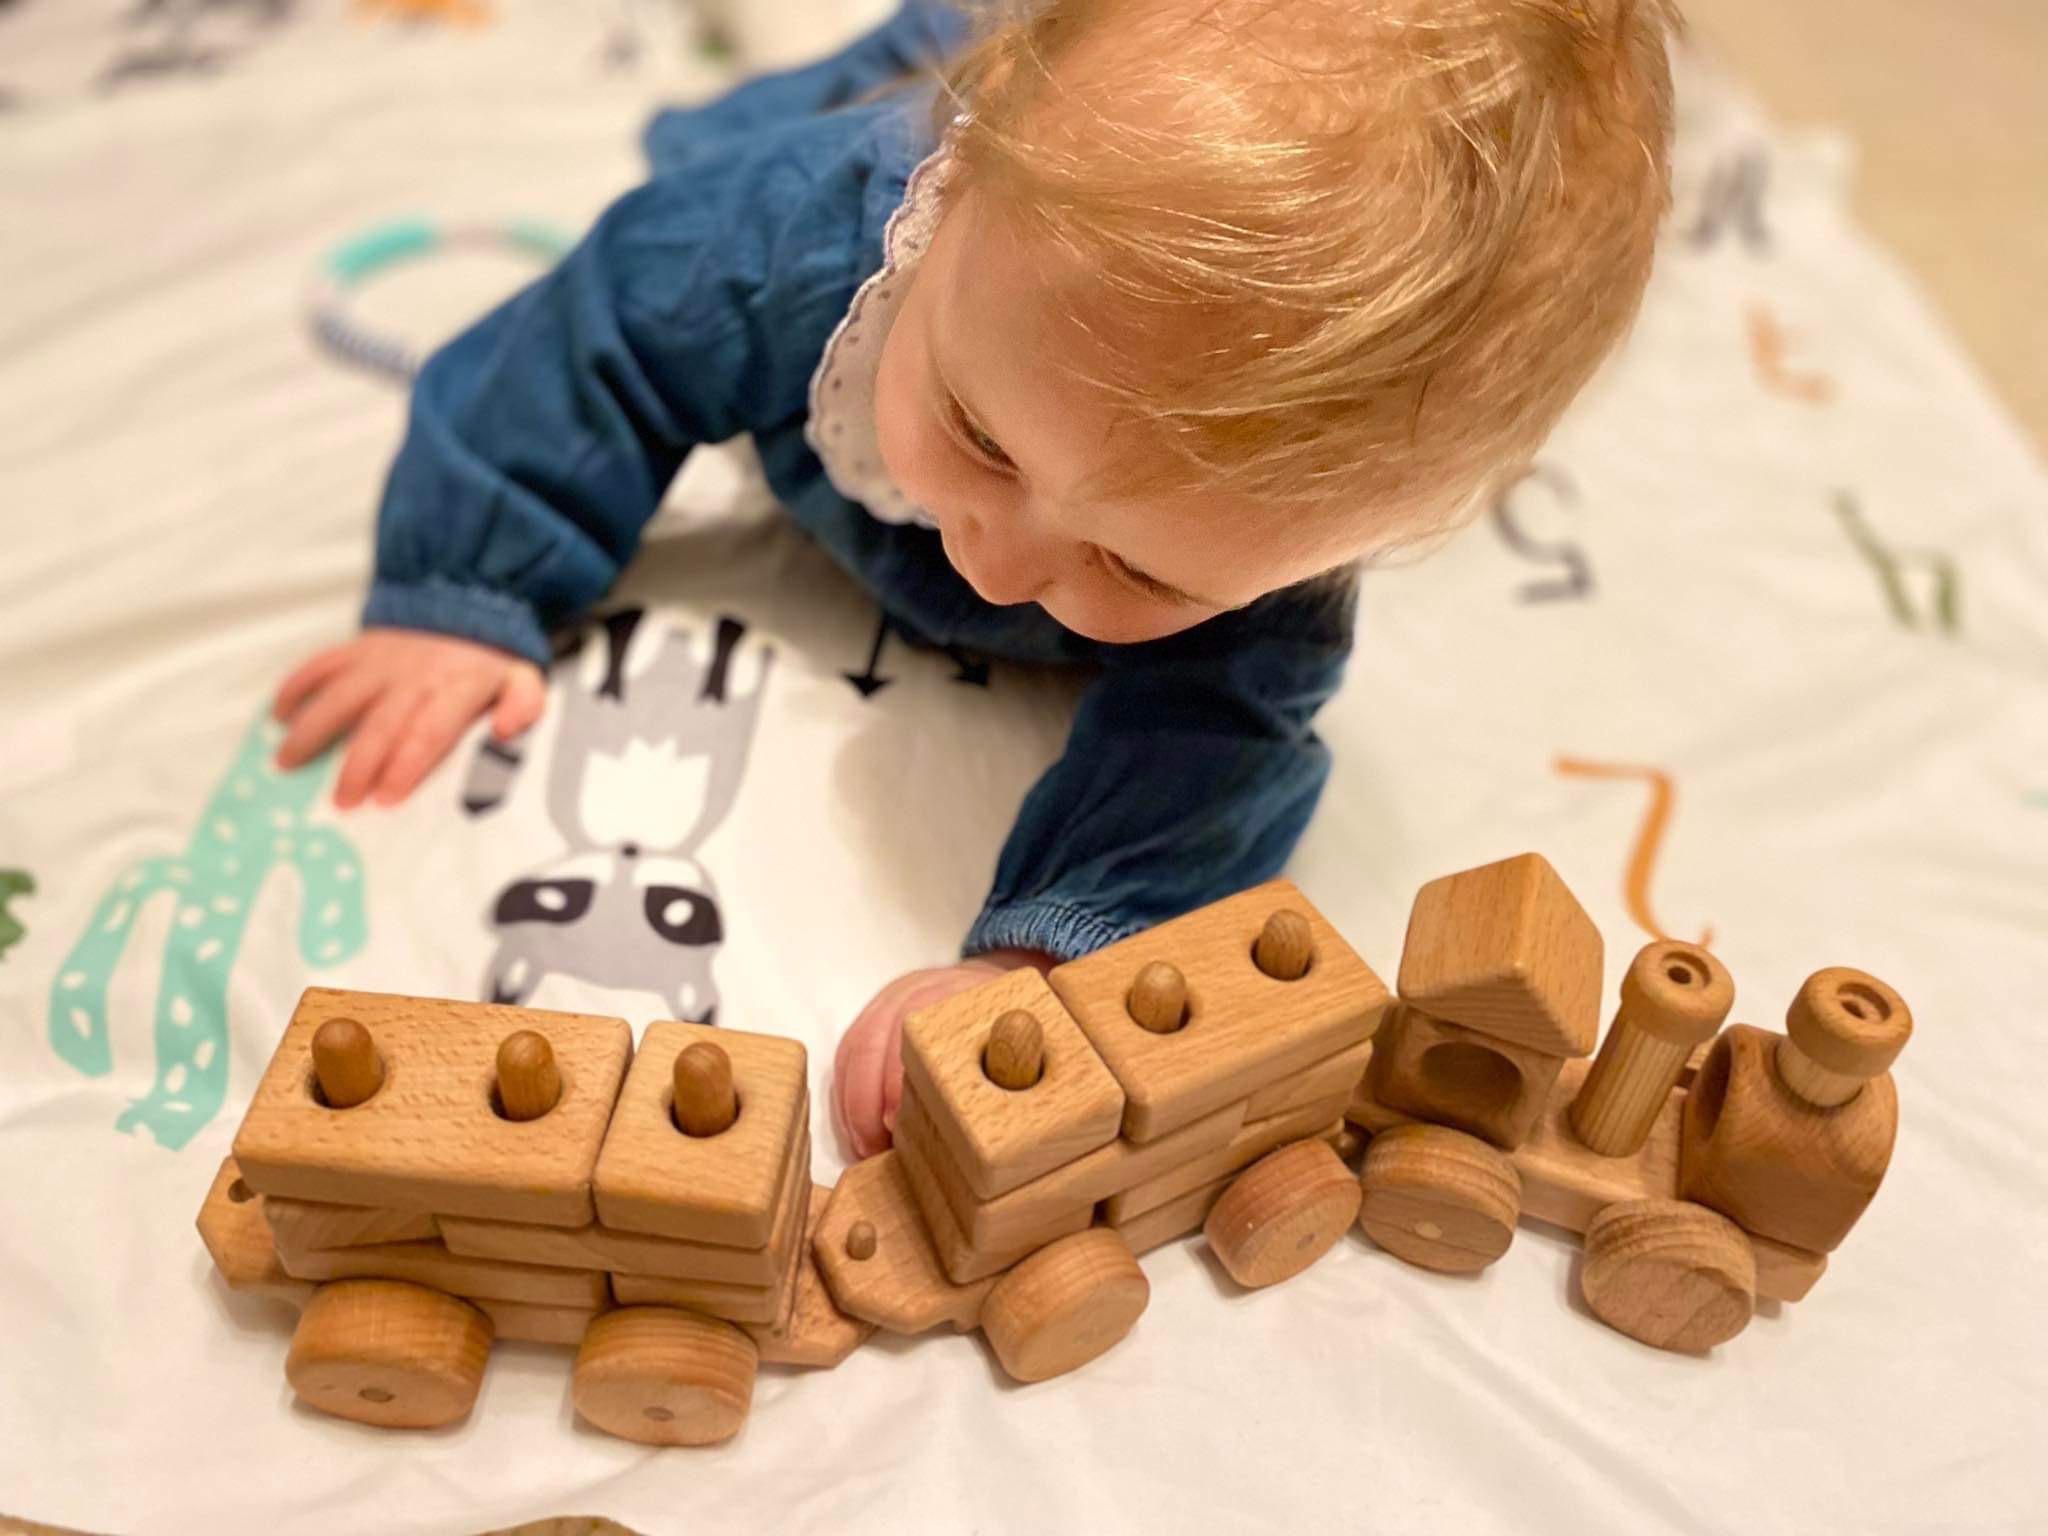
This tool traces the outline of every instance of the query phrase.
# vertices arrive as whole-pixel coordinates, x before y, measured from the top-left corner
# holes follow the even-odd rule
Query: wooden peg
[[[1910,1010],[1897,992],[1875,977],[1850,967],[1829,967],[1810,976],[1793,999],[1787,1013],[1787,1036],[1778,1040],[1774,1061],[1778,1076],[1795,1095],[1818,1108],[1831,1108],[1854,1100],[1868,1080],[1886,1072],[1910,1039],[1913,1025]]]
[[[730,1059],[722,1048],[705,1040],[686,1047],[675,1057],[673,1073],[675,1123],[685,1134],[700,1138],[716,1136],[731,1127],[739,1114]]]
[[[1156,961],[1147,964],[1139,971],[1127,999],[1127,1009],[1132,1019],[1145,1029],[1156,1034],[1171,1033],[1180,1029],[1187,1019],[1187,990],[1185,980],[1179,969],[1167,962]]]
[[[997,1019],[983,1056],[983,1069],[989,1080],[1005,1090],[1020,1091],[1034,1086],[1043,1075],[1045,1050],[1042,1029],[1036,1017],[1024,1009],[1011,1009]]]
[[[335,1018],[320,1026],[311,1040],[311,1051],[320,1094],[327,1106],[338,1110],[356,1107],[373,1097],[384,1084],[384,1068],[371,1034],[363,1025],[351,1018]]]
[[[1749,1238],[1733,1221],[1698,1204],[1655,1198],[1621,1203],[1602,1210],[1587,1229],[1581,1286],[1588,1305],[1610,1326],[1653,1347],[1682,1352],[1701,1353],[1739,1334],[1754,1314],[1756,1263]]]
[[[1612,1157],[1632,1156],[1643,1146],[1693,1050],[1719,1030],[1734,1002],[1734,984],[1724,966],[1702,948],[1661,940],[1639,949],[1622,981],[1620,1007],[1596,1058],[1569,1110],[1569,1123],[1581,1142],[1593,1152]]]
[[[1313,957],[1313,937],[1308,922],[1300,913],[1282,908],[1269,916],[1254,946],[1254,962],[1265,975],[1281,981],[1296,981],[1308,973]]]
[[[1233,1279],[1247,1288],[1260,1288],[1291,1278],[1312,1265],[1342,1238],[1360,1211],[1361,1185],[1334,1151],[1321,1140],[1299,1141],[1271,1153],[1237,1178],[1210,1211],[1203,1229],[1209,1244]]]
[[[846,1233],[845,1250],[849,1258],[857,1262],[863,1262],[873,1257],[878,1247],[878,1237],[876,1229],[871,1222],[860,1220],[853,1223]]]
[[[562,1084],[552,1048],[546,1036],[532,1030],[520,1030],[504,1038],[497,1052],[497,1078],[499,1101],[505,1118],[520,1122],[536,1120],[550,1112],[560,1100]]]

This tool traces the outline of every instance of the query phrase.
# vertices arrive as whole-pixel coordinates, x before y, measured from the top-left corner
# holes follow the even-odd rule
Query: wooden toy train
[[[1908,1007],[1884,982],[1849,968],[1817,971],[1792,999],[1784,1035],[1725,1022],[1735,990],[1702,946],[1653,942],[1627,968],[1613,1025],[1593,1057],[1602,973],[1601,936],[1547,862],[1534,853],[1433,881],[1417,894],[1399,971],[1399,1001],[1290,882],[1273,881],[1053,970],[1011,972],[910,1019],[896,1147],[849,1169],[833,1192],[812,1188],[805,1049],[785,1039],[672,1022],[650,1024],[636,1053],[621,1019],[318,989],[305,993],[208,1196],[198,1226],[228,1285],[284,1295],[303,1306],[285,1369],[301,1399],[344,1418],[397,1427],[450,1423],[471,1409],[494,1336],[578,1345],[573,1402],[597,1427],[642,1443],[703,1444],[730,1438],[746,1419],[758,1363],[835,1366],[875,1330],[981,1329],[1009,1375],[1035,1382],[1084,1365],[1127,1334],[1150,1297],[1136,1255],[1199,1228],[1239,1284],[1272,1285],[1315,1263],[1355,1222],[1384,1250],[1429,1269],[1475,1272],[1501,1256],[1524,1214],[1585,1235],[1585,1300],[1610,1325],[1659,1348],[1704,1351],[1746,1327],[1758,1296],[1800,1300],[1876,1191],[1892,1149],[1898,1104],[1888,1069],[1912,1031]]]

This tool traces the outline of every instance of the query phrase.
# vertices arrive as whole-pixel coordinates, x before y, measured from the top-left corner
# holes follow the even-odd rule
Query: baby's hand
[[[282,684],[274,703],[274,715],[290,726],[277,754],[278,767],[291,770],[316,756],[337,736],[354,731],[335,789],[335,803],[346,810],[369,798],[388,806],[403,800],[447,753],[474,719],[490,710],[492,735],[503,741],[520,734],[540,716],[545,700],[545,678],[531,662],[484,644],[424,631],[379,627],[309,659]]]
[[[834,1066],[833,1099],[836,1120],[855,1158],[866,1158],[889,1148],[901,1097],[902,1066],[901,1049],[902,1024],[913,1014],[1023,965],[1048,970],[1056,961],[1050,956],[1030,951],[994,951],[951,965],[913,971],[887,984],[865,1007],[840,1041]]]

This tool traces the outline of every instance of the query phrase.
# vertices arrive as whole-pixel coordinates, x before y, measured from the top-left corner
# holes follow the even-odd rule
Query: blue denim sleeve
[[[1341,681],[1356,613],[1356,583],[1350,577],[1280,594],[1163,642],[1105,649],[1107,665],[1085,692],[1064,753],[1030,791],[998,863],[991,894],[963,944],[963,954],[1015,946],[1071,959],[1278,874],[1305,829],[1329,774],[1330,755],[1311,722]]]
[[[794,121],[724,142],[721,152],[654,180],[618,201],[558,267],[432,356],[415,386],[407,435],[384,490],[366,624],[424,628],[485,641],[546,665],[547,631],[592,605],[614,584],[689,448],[784,422],[805,409],[810,374],[858,285],[878,221],[901,197],[885,173],[910,155],[879,107]]]

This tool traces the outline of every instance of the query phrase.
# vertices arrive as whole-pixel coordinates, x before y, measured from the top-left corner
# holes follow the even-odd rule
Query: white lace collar
[[[876,426],[876,384],[884,344],[907,293],[915,267],[928,248],[939,219],[950,160],[944,146],[918,165],[907,182],[904,201],[890,217],[884,233],[882,267],[859,288],[848,312],[830,338],[811,382],[806,438],[836,490],[884,522],[936,526],[892,481],[879,454]]]

